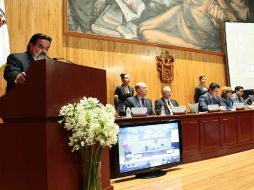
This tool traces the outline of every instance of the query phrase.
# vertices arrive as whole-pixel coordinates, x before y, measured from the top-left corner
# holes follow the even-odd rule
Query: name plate
[[[242,103],[236,102],[236,109],[239,110],[244,109],[244,103]]]
[[[181,114],[186,113],[186,106],[180,106],[176,107],[172,107],[174,108],[172,110],[174,114]]]
[[[218,111],[219,109],[219,105],[218,104],[214,104],[212,105],[208,105],[208,111],[212,112],[213,111]]]
[[[147,107],[134,107],[132,108],[131,109],[132,115],[135,116],[142,116],[147,115]]]

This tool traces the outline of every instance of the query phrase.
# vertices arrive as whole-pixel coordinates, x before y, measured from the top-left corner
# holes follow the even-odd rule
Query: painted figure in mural
[[[4,25],[5,23],[6,25],[5,15],[2,9],[0,7],[0,27]]]
[[[220,37],[219,24],[224,21],[246,21],[249,16],[249,9],[247,5],[245,0],[233,0],[229,1],[223,0],[182,0],[182,2],[178,1],[178,4],[171,6],[168,10],[161,14],[157,16],[151,18],[147,20],[140,24],[139,29],[143,39],[147,41],[163,43],[186,47],[211,50],[216,50],[220,49]]]
[[[105,10],[105,5],[107,0],[68,0],[68,22],[68,27],[69,31],[86,32],[92,31],[91,30],[91,26],[94,21],[95,18],[101,13],[104,8]]]
[[[68,0],[67,13],[68,31],[97,34],[102,35],[128,39],[140,39],[146,41],[185,47],[217,51],[221,50],[220,31],[219,27],[221,22],[228,21],[254,21],[253,10],[253,3],[247,0]]]

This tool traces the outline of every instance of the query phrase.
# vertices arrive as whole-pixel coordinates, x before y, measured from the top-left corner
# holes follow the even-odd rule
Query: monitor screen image
[[[128,125],[121,125],[118,137],[118,148],[119,170],[119,174],[132,173],[138,171],[142,171],[156,169],[157,167],[166,166],[174,164],[181,162],[181,146],[179,130],[179,120],[175,120],[171,121],[165,121],[149,123],[134,124]]]

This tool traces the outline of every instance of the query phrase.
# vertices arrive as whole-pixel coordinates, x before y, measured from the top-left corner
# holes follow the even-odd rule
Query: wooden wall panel
[[[148,95],[153,101],[161,96],[161,87],[166,85],[160,82],[159,75],[156,69],[156,65],[155,56],[159,55],[165,48],[124,43],[68,36],[63,35],[63,0],[46,1],[44,0],[5,0],[6,11],[10,37],[11,52],[20,52],[25,51],[28,41],[32,34],[40,32],[50,35],[53,39],[49,54],[52,57],[62,57],[79,64],[99,68],[106,69],[107,73],[107,85],[108,103],[113,103],[113,95],[115,87],[121,83],[119,75],[122,73],[126,73],[130,74],[132,87],[137,82],[142,81],[146,82],[149,90]],[[174,97],[182,105],[187,105],[188,102],[193,102],[194,88],[198,83],[198,76],[204,73],[207,77],[207,86],[212,81],[217,82],[223,86],[226,84],[226,70],[223,55],[213,55],[187,51],[171,49],[167,49],[175,58],[175,79],[170,85],[172,88]],[[5,83],[0,76],[0,96],[5,92]],[[87,81],[81,82],[84,86]]]
[[[221,139],[220,126],[220,122],[218,117],[214,117],[208,118],[209,117],[205,117],[200,120],[200,139],[201,143],[200,148],[201,148],[201,152],[208,152],[218,150],[221,146]]]
[[[233,117],[224,117],[226,118],[222,118],[221,123],[221,136],[222,146],[229,146],[236,145],[237,143],[237,118]]]

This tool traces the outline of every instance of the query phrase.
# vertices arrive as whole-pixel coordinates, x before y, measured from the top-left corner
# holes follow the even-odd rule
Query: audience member
[[[156,115],[160,115],[161,114],[161,110],[162,106],[163,106],[165,110],[165,114],[169,115],[170,114],[172,115],[173,114],[172,109],[175,106],[179,106],[177,101],[173,99],[171,99],[172,92],[170,87],[168,86],[166,86],[162,88],[162,98],[159,99],[155,101],[155,111]]]
[[[128,97],[125,102],[126,109],[128,107],[132,108],[133,107],[147,107],[147,115],[151,115],[153,114],[153,110],[152,103],[151,99],[149,99],[145,97],[147,94],[147,87],[145,83],[144,82],[140,82],[135,85],[135,89],[137,94],[136,96]]]

